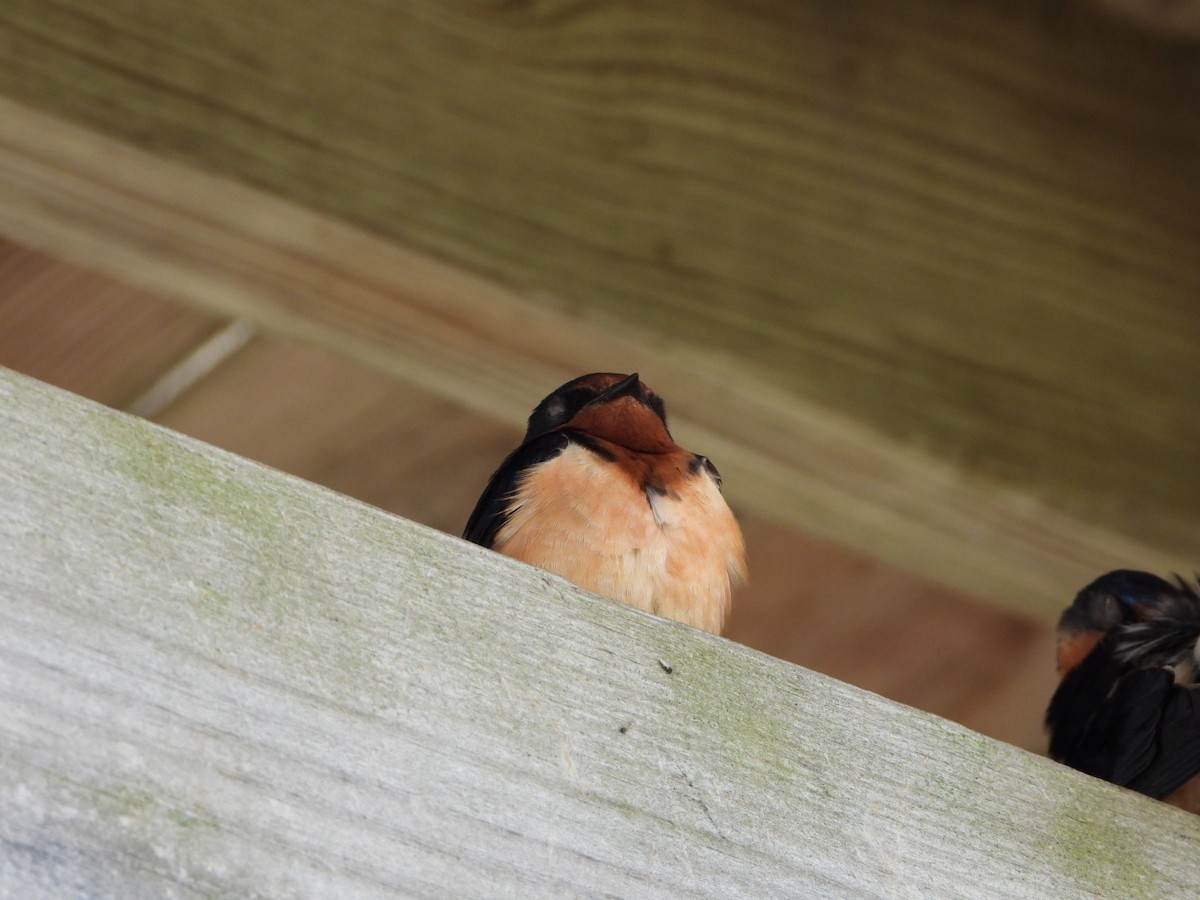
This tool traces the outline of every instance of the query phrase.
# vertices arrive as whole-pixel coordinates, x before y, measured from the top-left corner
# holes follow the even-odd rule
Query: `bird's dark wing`
[[[1064,677],[1054,694],[1047,710],[1045,723],[1050,735],[1049,754],[1056,759],[1094,775],[1100,774],[1095,769],[1100,760],[1092,760],[1092,765],[1086,766],[1081,763],[1095,754],[1095,719],[1124,669],[1114,658],[1111,638],[1105,638],[1073,669]]]
[[[1174,685],[1169,690],[1161,711],[1157,730],[1155,757],[1148,767],[1128,783],[1129,787],[1154,797],[1160,798],[1170,794],[1200,772],[1200,697],[1194,688]]]
[[[1084,772],[1160,799],[1200,772],[1200,698],[1192,688],[1175,684],[1172,672],[1160,666],[1121,674],[1110,644],[1106,641],[1063,680],[1047,711],[1047,725],[1051,732],[1050,752],[1053,757]]]
[[[466,525],[463,536],[467,540],[485,547],[491,547],[499,530],[507,520],[509,506],[523,473],[531,467],[559,455],[570,444],[571,436],[569,432],[557,431],[544,434],[524,443],[506,458],[494,473],[478,501]]]
[[[1174,682],[1172,672],[1162,668],[1136,670],[1123,677],[1097,716],[1094,729],[1099,758],[1108,760],[1108,771],[1100,776],[1126,787],[1144,775],[1156,760],[1161,719]]]

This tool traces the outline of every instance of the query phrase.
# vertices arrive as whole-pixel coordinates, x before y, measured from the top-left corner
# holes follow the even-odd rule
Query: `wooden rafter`
[[[548,387],[586,368],[639,368],[672,403],[682,435],[720,461],[734,496],[755,508],[987,598],[1050,615],[1096,569],[1117,565],[1189,569],[1200,516],[1196,405],[1200,366],[1190,331],[1200,278],[1196,122],[1185,99],[1194,95],[1195,69],[1071,3],[1052,21],[1035,2],[999,7],[937,2],[885,15],[869,4],[697,4],[686,12],[619,4],[554,13],[543,4],[489,9],[436,2],[355,7],[205,0],[164,16],[133,0],[107,5],[13,1],[0,8],[0,93],[11,99],[0,111],[0,230],[13,238],[202,305],[341,350],[514,423]]]

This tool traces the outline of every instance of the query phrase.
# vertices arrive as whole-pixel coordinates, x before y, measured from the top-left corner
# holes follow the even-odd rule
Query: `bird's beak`
[[[644,401],[644,395],[640,387],[640,375],[635,372],[597,395],[588,405],[607,402],[627,394],[636,393]]]

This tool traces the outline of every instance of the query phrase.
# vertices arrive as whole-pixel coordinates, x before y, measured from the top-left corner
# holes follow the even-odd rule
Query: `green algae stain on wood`
[[[784,684],[755,683],[753,671],[725,652],[725,645],[707,635],[696,635],[696,640],[681,641],[668,658],[655,663],[656,675],[670,687],[672,702],[681,708],[683,721],[703,736],[707,754],[736,769],[748,788],[770,797],[785,791],[803,803],[826,801],[839,791],[837,775],[820,762],[828,759],[827,734],[802,727],[812,718],[806,707],[827,702],[816,684],[791,680]]]
[[[338,602],[338,573],[329,569],[320,543],[312,540],[315,512],[309,496],[322,490],[266,469],[240,470],[232,457],[194,445],[177,434],[98,408],[88,423],[98,434],[97,449],[110,469],[106,482],[111,490],[123,491],[148,529],[168,532],[153,545],[154,564],[184,570],[197,556],[208,556],[207,577],[189,579],[177,587],[204,624],[200,629],[220,647],[221,635],[246,628],[295,666],[295,674],[314,680],[339,679],[348,691],[360,692],[379,682],[372,648],[362,645],[360,623]],[[377,528],[388,516],[357,515],[355,524],[365,524],[375,517]],[[281,487],[279,478],[302,489],[298,492]]]
[[[120,787],[112,790],[94,789],[92,793],[98,809],[131,827],[136,824],[151,832],[160,833],[165,829],[173,827],[178,830],[198,833],[218,833],[222,827],[220,819],[210,810],[198,803],[179,806],[164,801],[156,794],[147,788]]]
[[[1047,817],[1052,838],[1044,850],[1047,859],[1079,884],[1092,886],[1098,895],[1131,900],[1161,897],[1162,862],[1147,855],[1143,824],[1115,816],[1102,795],[1112,793],[1108,786],[1097,784],[1094,790],[1066,793],[1059,803],[1057,797],[1048,799],[1048,808],[1031,810],[1031,814]],[[1157,806],[1163,817],[1161,827],[1170,828],[1181,812],[1147,799],[1145,804]]]

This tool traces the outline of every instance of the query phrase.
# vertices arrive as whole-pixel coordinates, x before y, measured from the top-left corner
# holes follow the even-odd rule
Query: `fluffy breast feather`
[[[741,532],[715,481],[705,470],[689,471],[687,451],[663,458],[662,464],[669,469],[664,488],[645,489],[636,467],[612,461],[574,443],[557,456],[530,468],[522,477],[494,546],[498,551],[552,571],[585,588],[643,610],[716,633],[720,631],[729,608],[732,586],[745,579],[745,550]]]

